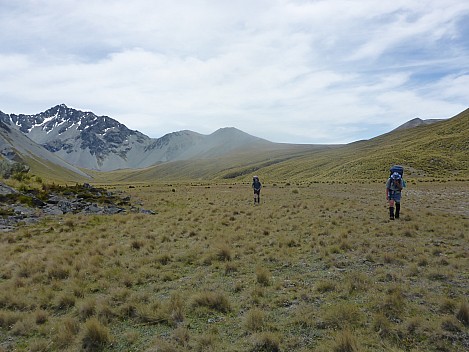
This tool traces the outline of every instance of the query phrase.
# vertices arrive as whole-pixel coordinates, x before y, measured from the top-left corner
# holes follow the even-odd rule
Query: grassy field
[[[467,351],[469,347],[469,182],[410,182],[403,196],[401,220],[392,222],[388,220],[383,183],[356,183],[264,184],[260,205],[254,205],[250,184],[215,184],[203,183],[114,185],[110,190],[122,190],[144,207],[156,211],[156,215],[131,214],[104,216],[78,214],[49,218],[38,224],[0,234],[0,351],[269,351]]]

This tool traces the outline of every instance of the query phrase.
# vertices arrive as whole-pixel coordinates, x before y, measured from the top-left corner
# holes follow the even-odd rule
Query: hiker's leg
[[[396,208],[395,214],[395,218],[397,219],[399,218],[400,208],[400,202],[396,202],[395,206]]]
[[[394,200],[391,198],[389,198],[389,211],[390,219],[394,220]]]

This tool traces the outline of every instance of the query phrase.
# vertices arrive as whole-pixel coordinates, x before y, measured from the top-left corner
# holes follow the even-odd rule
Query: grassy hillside
[[[50,182],[64,183],[85,182],[89,182],[93,179],[91,178],[84,177],[72,171],[62,167],[58,165],[39,158],[34,158],[30,156],[26,156],[22,158],[26,164],[30,166],[30,173],[40,177]]]
[[[389,133],[370,140],[356,142],[335,149],[313,151],[301,156],[273,165],[261,168],[258,172],[268,179],[298,181],[333,180],[381,179],[386,176],[390,166],[394,164],[401,164],[406,168],[406,178],[469,179],[469,109],[451,119],[430,125]]]

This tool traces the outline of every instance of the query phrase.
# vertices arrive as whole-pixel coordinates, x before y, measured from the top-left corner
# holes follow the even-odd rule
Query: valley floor
[[[132,200],[157,214],[85,215],[81,214],[51,217],[37,224],[0,234],[0,351],[48,351],[79,350],[100,351],[465,351],[469,350],[469,182],[427,182],[409,183],[403,194],[401,219],[388,221],[384,184],[339,183],[265,184],[261,194],[261,204],[254,205],[250,184],[194,184],[144,184],[111,186],[131,195]]]

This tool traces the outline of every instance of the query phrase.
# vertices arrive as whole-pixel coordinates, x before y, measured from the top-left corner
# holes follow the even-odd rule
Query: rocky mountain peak
[[[82,111],[67,107],[65,104],[60,104],[41,113],[33,116],[40,122],[40,124],[45,131],[49,131],[61,125],[66,123],[69,125],[77,125],[77,129],[80,131],[93,131],[94,133],[103,134],[110,129],[118,129],[125,133],[129,133],[131,132],[126,126],[107,116],[98,116],[91,112],[87,111]]]
[[[142,168],[164,162],[179,160],[202,159],[221,156],[247,146],[270,142],[252,136],[233,127],[222,128],[209,135],[203,135],[189,130],[185,130],[169,133],[160,138],[151,138],[137,131],[130,130],[126,126],[107,116],[97,116],[92,112],[73,109],[64,104],[60,104],[40,113],[32,115],[0,114],[0,122],[5,122],[5,126],[20,131],[33,141],[67,162],[78,167],[103,171],[108,171],[126,168]]]
[[[133,131],[117,121],[107,116],[98,116],[91,112],[74,109],[64,104],[60,104],[40,113],[32,115],[19,114],[21,115],[10,114],[2,117],[10,125],[17,128],[31,139],[53,153],[58,153],[60,157],[70,162],[75,163],[79,160],[78,166],[100,169],[100,165],[110,153],[116,153],[125,158],[127,148],[126,143],[131,139],[142,142],[149,138],[137,131]],[[90,167],[89,158],[81,155],[86,150],[94,159]]]

